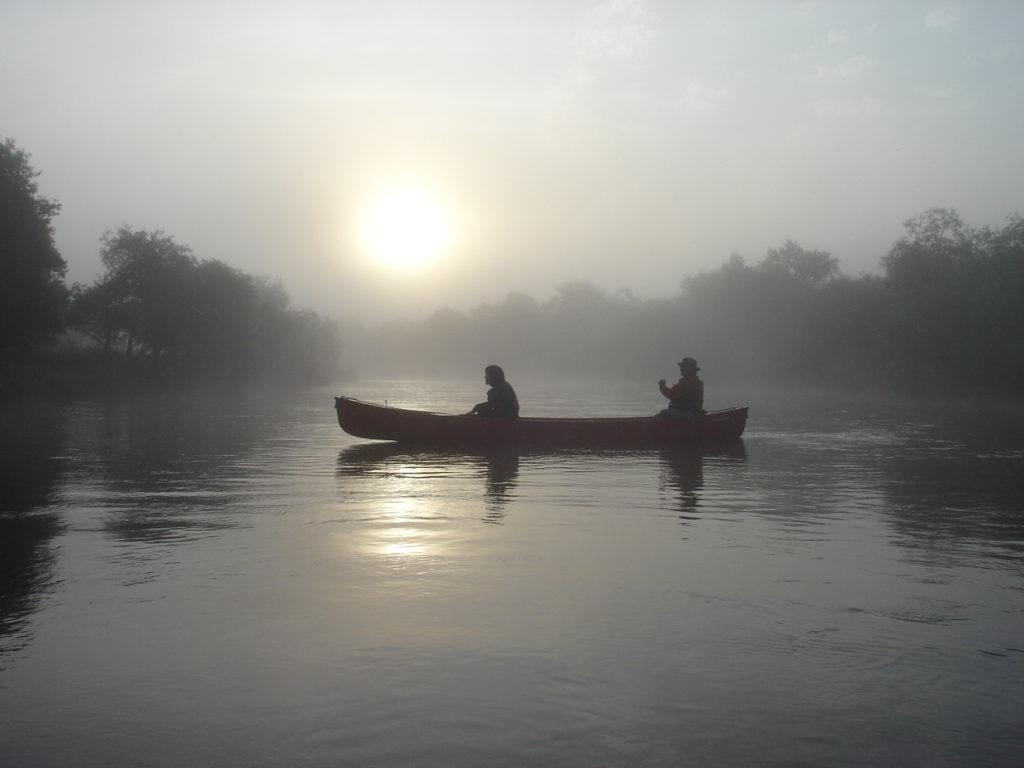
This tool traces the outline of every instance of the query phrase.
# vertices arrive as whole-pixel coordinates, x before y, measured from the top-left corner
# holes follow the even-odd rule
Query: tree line
[[[868,388],[916,393],[1020,396],[1024,389],[1024,218],[1013,214],[1002,228],[971,228],[955,210],[935,208],[907,220],[904,234],[880,260],[880,274],[844,275],[832,254],[788,241],[753,264],[735,254],[717,269],[685,277],[673,297],[641,300],[627,291],[609,293],[585,281],[564,283],[544,302],[519,292],[464,313],[443,307],[421,322],[392,322],[371,330],[347,328],[345,357],[357,359],[360,373],[390,376],[478,377],[485,363],[501,363],[513,378],[526,374],[659,379],[672,373],[674,362],[684,355],[699,359],[706,378],[721,382]],[[8,138],[0,148],[0,396],[38,388],[39,382],[129,387],[147,383],[273,380],[299,384],[328,381],[338,370],[343,339],[336,325],[312,312],[295,310],[280,283],[248,275],[217,260],[203,260],[165,234],[122,227],[103,236],[100,254],[105,271],[90,285],[65,285],[66,264],[54,245],[51,221],[61,206],[39,194],[28,156]]]
[[[9,138],[0,143],[0,360],[4,372],[0,379],[0,395],[9,397],[37,392],[40,387],[57,392],[86,389],[131,389],[172,384],[236,383],[257,381],[284,384],[305,384],[326,381],[337,373],[342,341],[336,325],[312,312],[294,309],[281,283],[246,274],[219,260],[202,260],[167,234],[123,227],[103,235],[100,254],[104,270],[91,285],[65,284],[66,264],[54,244],[52,221],[61,205],[40,195],[29,156]]]
[[[511,376],[528,374],[660,378],[683,355],[696,357],[714,382],[863,388],[933,395],[993,395],[1019,397],[1024,390],[1024,219],[1015,214],[1002,229],[969,227],[955,210],[935,208],[906,221],[904,234],[881,260],[881,275],[844,276],[832,254],[788,241],[753,264],[734,254],[720,268],[684,278],[676,295],[666,299],[640,300],[627,291],[610,294],[585,281],[564,284],[545,302],[515,292],[499,303],[481,305],[466,313],[443,308],[421,323],[393,323],[366,334],[357,344],[369,361],[385,376],[475,374],[487,363],[503,364]]]

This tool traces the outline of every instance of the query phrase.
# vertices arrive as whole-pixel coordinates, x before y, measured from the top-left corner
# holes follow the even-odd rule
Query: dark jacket
[[[519,411],[519,403],[514,389],[506,380],[491,387],[487,393],[487,402],[478,404],[472,409],[471,414],[482,416],[505,418],[517,418]]]
[[[670,400],[669,407],[676,410],[699,412],[703,410],[703,382],[694,374],[685,374],[677,383],[670,388],[664,385],[660,385],[660,392]]]

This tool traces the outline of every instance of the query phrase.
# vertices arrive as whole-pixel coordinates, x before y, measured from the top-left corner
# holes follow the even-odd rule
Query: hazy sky
[[[877,270],[879,259],[902,233],[902,222],[930,207],[956,207],[973,226],[1001,226],[1009,213],[1024,213],[1024,1],[1001,2],[684,2],[680,0],[370,0],[226,2],[0,0],[0,132],[31,154],[43,194],[64,204],[55,229],[72,280],[90,282],[97,273],[100,234],[117,226],[162,230],[203,258],[219,258],[249,273],[280,277],[297,305],[334,315],[421,316],[444,305],[463,310],[519,290],[544,300],[559,283],[582,278],[610,291],[627,288],[642,298],[673,295],[684,276],[717,267],[736,251],[754,262],[787,239],[835,254],[848,274]],[[374,200],[397,192],[418,195],[421,202],[376,213],[379,227],[438,241],[435,261],[418,269],[388,270],[375,263],[363,233]]]

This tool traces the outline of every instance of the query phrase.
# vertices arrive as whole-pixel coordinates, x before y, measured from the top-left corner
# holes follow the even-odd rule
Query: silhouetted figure
[[[486,402],[475,405],[468,415],[505,418],[517,418],[519,413],[519,403],[513,387],[506,381],[503,369],[496,365],[490,365],[485,368],[485,383],[489,385]]]
[[[678,493],[678,504],[679,520],[693,520],[698,519],[697,515],[703,483],[703,471],[704,455],[698,447],[689,446],[661,451],[661,458],[665,468],[666,487],[675,489]]]
[[[513,494],[518,479],[520,453],[515,449],[499,449],[487,451],[485,457],[487,472],[484,498],[486,509],[483,522],[491,524],[502,524],[505,515],[504,508]]]
[[[670,388],[663,379],[658,382],[660,391],[669,401],[669,407],[657,415],[665,417],[684,417],[704,414],[703,403],[703,383],[696,374],[700,370],[694,358],[685,357],[678,363],[681,373],[681,377],[677,383]]]

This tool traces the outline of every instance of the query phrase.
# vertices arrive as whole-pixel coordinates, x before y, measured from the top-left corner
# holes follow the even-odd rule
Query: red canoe
[[[507,419],[445,414],[397,408],[365,402],[347,397],[335,397],[335,406],[339,424],[344,431],[356,437],[412,443],[462,445],[501,445],[586,447],[608,445],[648,445],[657,446],[680,445],[739,437],[743,432],[747,417],[748,407],[735,407],[686,418],[630,417],[600,418],[531,418]]]

